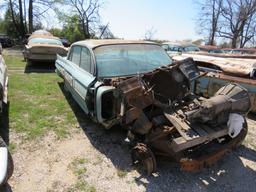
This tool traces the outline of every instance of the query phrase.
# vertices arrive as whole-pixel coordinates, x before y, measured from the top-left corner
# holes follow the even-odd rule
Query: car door
[[[92,56],[88,48],[81,46],[79,48],[80,54],[80,58],[75,61],[71,61],[74,62],[74,69],[72,75],[73,80],[73,84],[72,87],[74,91],[73,96],[74,96],[76,100],[86,113],[89,113],[89,109],[90,101],[87,100],[87,95],[91,86],[94,82],[96,78],[93,74],[93,67]]]

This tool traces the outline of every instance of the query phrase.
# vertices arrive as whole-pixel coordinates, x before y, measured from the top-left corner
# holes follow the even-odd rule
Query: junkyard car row
[[[248,78],[255,78],[255,70],[254,65],[248,66],[241,65],[238,71],[234,71],[234,61],[230,66],[224,65],[222,60],[208,58],[204,60],[199,48],[192,44],[175,46],[168,42],[161,45],[152,42],[142,41],[112,40],[86,40],[73,43],[69,49],[65,48],[60,39],[45,31],[41,30],[35,32],[30,36],[23,52],[24,58],[29,64],[33,61],[55,61],[56,73],[63,78],[66,91],[70,92],[74,99],[88,116],[94,121],[109,129],[117,124],[127,132],[127,140],[132,146],[132,163],[141,163],[149,175],[157,170],[157,157],[164,157],[178,162],[183,170],[192,171],[197,171],[212,165],[224,155],[241,144],[247,133],[247,124],[245,116],[254,104],[254,96],[251,90],[256,88],[254,83],[249,93],[244,87],[249,88],[245,82],[249,82]],[[4,143],[0,137],[0,161],[5,163],[0,164],[0,184],[5,183],[12,173],[13,166],[11,157]],[[8,78],[6,74],[6,66],[0,53],[0,110],[6,100]],[[222,75],[224,82],[220,83],[211,92],[207,88],[211,86],[208,75],[212,72],[216,75]],[[238,74],[240,78],[232,79],[224,78],[229,71]]]

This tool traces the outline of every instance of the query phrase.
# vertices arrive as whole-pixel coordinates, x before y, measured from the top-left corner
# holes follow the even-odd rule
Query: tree
[[[23,38],[27,32],[28,30],[31,34],[35,29],[42,27],[41,20],[47,13],[48,9],[54,8],[54,5],[62,1],[60,0],[3,0],[3,2],[0,6],[0,11],[4,10],[6,12],[10,12],[8,13],[12,20],[14,28],[11,29],[15,31],[15,35],[16,33],[18,38],[19,37]],[[28,12],[28,22],[27,21],[27,16],[26,18]],[[28,4],[28,6],[25,5]]]
[[[95,32],[96,25],[100,23],[100,18],[99,11],[103,3],[102,0],[65,0],[65,3],[71,7],[69,8],[72,8],[77,16],[79,17],[79,20],[82,25],[82,31],[85,39],[91,38]]]
[[[157,32],[156,28],[155,30],[154,27],[149,28],[151,29],[146,30],[144,37],[145,40],[150,40],[148,41],[153,40],[154,36]]]
[[[29,31],[28,29],[29,33],[31,33],[33,32],[33,0],[29,0],[28,15]]]
[[[232,48],[236,48],[239,42],[240,42],[240,46],[243,47],[249,40],[255,36],[255,22],[252,22],[255,16],[256,12],[256,0],[225,0],[225,2],[222,7],[221,12],[222,19],[221,24],[221,26],[218,32],[220,37],[226,38],[231,40],[231,44]],[[251,25],[254,24],[254,26]]]
[[[19,4],[18,2],[19,8],[19,20],[20,28],[21,36],[24,37],[26,33],[25,26],[24,26],[23,11],[23,5],[22,0],[19,0]]]
[[[200,9],[198,17],[198,28],[201,34],[205,33],[208,34],[209,44],[213,45],[216,37],[221,38],[227,39],[231,41],[231,47],[235,49],[238,45],[243,48],[247,43],[251,42],[255,39],[256,27],[256,0],[204,0],[203,4],[202,2],[197,4],[200,5]]]
[[[31,34],[34,30],[34,25],[40,25],[42,17],[46,14],[49,9],[54,9],[54,6],[60,3],[62,3],[62,0],[29,0],[28,12],[28,16],[29,30],[28,30]],[[35,19],[39,20],[35,23]]]
[[[18,32],[16,28],[17,27],[14,23],[13,20],[14,18],[16,22],[19,18],[19,15],[14,12],[13,14],[10,8],[8,8],[5,13],[4,18],[4,19],[1,24],[2,27],[0,28],[3,28],[2,32],[8,34],[10,37],[17,38],[20,36],[19,30]]]
[[[219,23],[222,5],[223,4],[223,0],[204,0],[204,3],[197,1],[197,4],[199,8],[199,14],[197,17],[197,23],[199,27],[198,30],[200,35],[201,34],[206,34],[207,38],[208,39],[206,44],[213,45],[215,44],[215,38],[219,27]]]
[[[245,46],[246,44],[250,42],[253,43],[254,39],[255,39],[256,29],[256,20],[255,15],[251,17],[250,17],[246,23],[244,28],[241,33],[240,42],[240,46],[241,48]]]
[[[105,25],[100,25],[99,28],[99,38],[102,39],[100,38],[105,39],[111,39],[115,38],[113,34],[109,28],[109,24]]]

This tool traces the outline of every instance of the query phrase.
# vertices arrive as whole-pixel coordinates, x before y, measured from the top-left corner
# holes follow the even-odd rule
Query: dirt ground
[[[197,173],[190,173],[181,171],[179,167],[173,163],[160,161],[158,164],[158,172],[151,176],[145,176],[145,174],[131,164],[130,151],[129,145],[124,142],[125,138],[125,132],[119,127],[109,130],[105,130],[100,126],[90,121],[71,97],[67,97],[70,106],[77,120],[77,126],[70,128],[70,135],[64,139],[58,139],[55,134],[50,131],[45,136],[31,141],[23,139],[22,135],[10,129],[9,140],[16,146],[12,153],[15,166],[14,172],[12,177],[9,181],[9,185],[2,191],[24,192],[28,191],[35,192],[67,192],[78,191],[131,192],[129,191],[137,192],[148,191],[146,192],[187,191],[191,192],[222,191],[229,192],[252,191],[256,189],[256,116],[251,114],[248,119],[249,131],[243,145],[236,150],[219,161],[215,166]]]
[[[226,156],[215,166],[198,173],[192,173],[182,172],[177,165],[166,162],[160,162],[158,165],[158,173],[153,176],[146,176],[139,172],[131,164],[129,152],[129,148],[123,141],[125,137],[124,133],[118,129],[107,131],[92,123],[84,124],[81,122],[72,136],[64,140],[60,141],[50,134],[39,140],[31,142],[19,143],[19,138],[12,132],[10,139],[18,142],[18,146],[13,155],[15,166],[14,174],[9,183],[13,192],[36,191],[46,191],[50,192],[69,191],[80,191],[76,185],[79,180],[85,180],[89,185],[94,186],[97,191],[160,191],[238,191],[252,191],[256,186],[256,152],[248,143],[248,147],[244,145],[232,153]],[[84,159],[80,166],[86,168],[86,172],[81,175],[74,174],[70,165],[77,159]],[[245,142],[246,144],[250,139],[254,140],[256,135],[255,128],[255,121],[249,119],[249,134]]]

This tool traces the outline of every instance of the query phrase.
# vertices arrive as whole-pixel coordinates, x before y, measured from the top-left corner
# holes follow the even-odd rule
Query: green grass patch
[[[85,158],[76,158],[76,160],[75,158],[69,166],[68,166],[77,177],[80,178],[87,172],[87,169],[84,164],[89,162],[89,160]]]
[[[77,191],[86,192],[96,192],[96,188],[92,185],[88,184],[88,182],[84,180],[85,173],[87,172],[87,167],[86,169],[85,164],[89,162],[89,159],[85,158],[75,158],[68,166],[68,168],[71,169],[74,174],[77,178],[77,182],[66,190],[68,192],[79,192]]]
[[[77,120],[72,110],[69,105],[67,100],[62,91],[59,83],[64,81],[54,73],[12,73],[9,75],[8,98],[10,103],[9,110],[10,128],[24,135],[26,139],[34,139],[45,135],[48,131],[52,131],[56,134],[57,138],[63,138],[67,137],[71,128],[76,126]],[[14,56],[7,56],[5,57],[8,67],[17,65],[21,66],[25,66],[24,62],[19,64],[13,62],[22,60],[22,57]]]
[[[76,182],[77,183],[67,189],[67,192],[96,192],[96,188],[92,185],[88,184],[89,183],[83,180],[80,179]]]
[[[4,55],[5,63],[7,64],[8,68],[19,68],[24,67],[26,66],[26,62],[25,62],[23,57],[19,56],[11,55]]]
[[[117,173],[118,177],[122,178],[127,177],[125,176],[129,173],[125,170],[117,169]]]
[[[10,152],[10,153],[14,153],[16,148],[16,144],[12,143],[9,143],[8,148]]]

